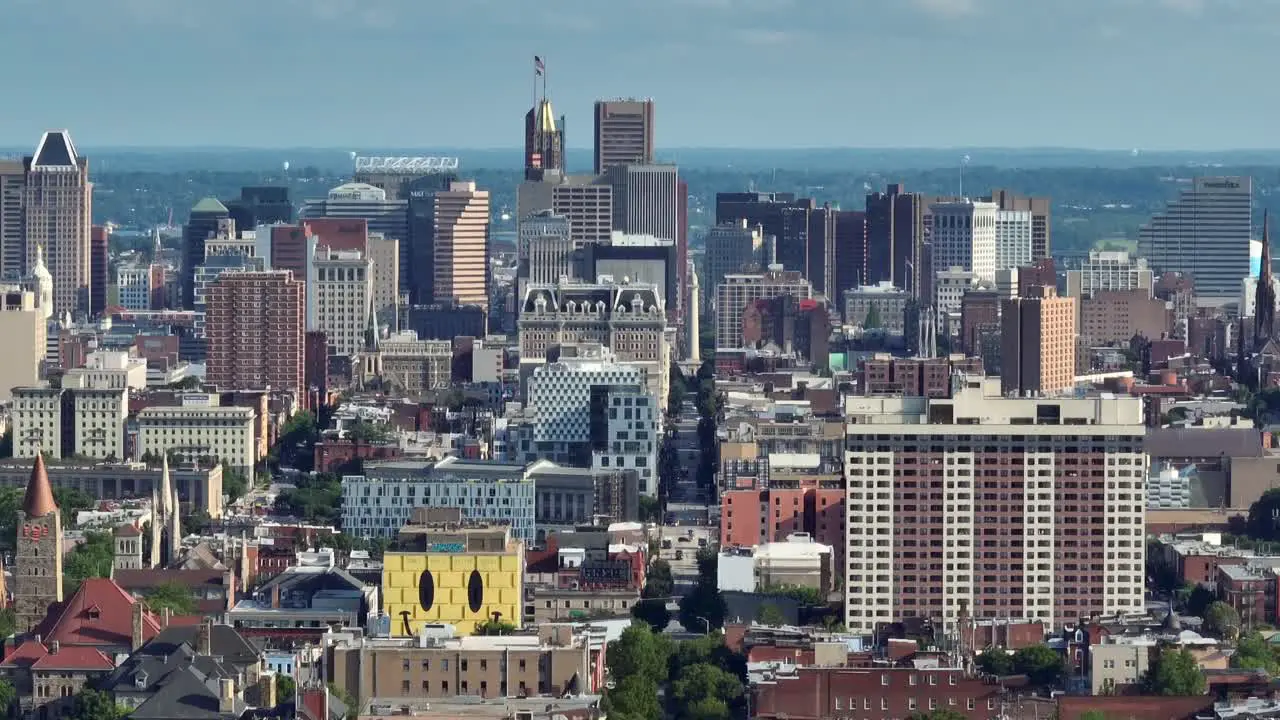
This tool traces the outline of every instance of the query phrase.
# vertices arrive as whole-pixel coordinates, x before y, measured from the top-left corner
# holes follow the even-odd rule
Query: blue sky
[[[0,51],[11,61],[40,55],[43,62],[5,76],[6,102],[0,114],[0,146],[33,145],[46,127],[70,127],[79,145],[210,145],[352,147],[514,147],[520,143],[521,115],[530,106],[532,55],[546,57],[551,100],[567,120],[569,145],[590,146],[592,100],[610,96],[651,96],[657,101],[657,141],[660,147],[854,147],[1047,146],[1165,149],[1275,148],[1280,99],[1271,83],[1280,53],[1280,0],[543,0],[471,0],[0,0]]]

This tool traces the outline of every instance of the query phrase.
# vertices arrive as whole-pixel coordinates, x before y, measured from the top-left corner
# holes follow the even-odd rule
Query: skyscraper
[[[208,341],[206,381],[222,391],[276,389],[296,393],[297,398],[304,398],[304,359],[305,303],[304,282],[295,279],[290,271],[243,272],[233,271],[223,273],[210,285],[206,306],[206,334]]]
[[[934,203],[930,208],[933,218],[931,241],[932,245],[932,267],[935,273],[957,268],[970,272],[979,281],[994,282],[997,265],[996,220],[997,206],[991,203],[967,201]]]
[[[616,165],[637,164],[645,165],[654,163],[654,103],[652,99],[616,99],[596,101],[595,106],[594,154],[594,173],[603,174]]]
[[[835,221],[835,286],[827,295],[834,301],[838,301],[846,290],[854,289],[863,284],[866,277],[866,213],[862,211],[837,211]]]
[[[212,236],[216,236],[220,223],[230,218],[230,214],[227,208],[215,198],[209,197],[200,201],[191,209],[188,222],[184,228],[183,237],[182,295],[184,309],[194,309],[194,282],[195,268],[203,264],[205,260],[205,241]]]
[[[677,167],[673,165],[615,165],[609,169],[608,173],[613,192],[613,230],[630,234],[646,234],[674,242],[678,239],[679,215],[679,180]]]
[[[452,182],[448,190],[435,194],[434,302],[454,301],[460,304],[489,308],[489,255],[490,193],[486,190],[478,190],[474,181]]]
[[[1001,390],[1005,395],[1050,394],[1070,389],[1074,385],[1077,327],[1075,298],[1057,296],[1054,288],[1037,285],[1023,288],[1021,297],[1003,300],[1001,312]]]
[[[525,145],[524,162],[526,180],[542,180],[548,170],[564,172],[564,117],[561,117],[558,125],[550,100],[545,97],[545,86],[544,94],[526,114],[525,123]]]
[[[1238,297],[1241,280],[1250,274],[1249,248],[1251,236],[1252,182],[1250,177],[1198,177],[1191,188],[1182,190],[1178,199],[1170,201],[1165,212],[1156,214],[1139,232],[1139,256],[1147,258],[1158,273],[1180,272],[1192,277],[1197,298],[1226,303]]]
[[[91,227],[90,250],[90,302],[88,310],[90,316],[95,317],[104,311],[106,306],[109,266],[110,262],[109,249],[110,228],[103,226],[95,225]]]
[[[20,160],[0,160],[0,274],[17,277],[23,274],[27,265],[26,260],[23,204],[26,181],[24,163]]]
[[[24,224],[26,240],[25,255],[28,265],[34,262],[37,245],[43,247],[46,263],[54,279],[54,309],[57,314],[78,310],[88,312],[90,308],[90,242],[92,186],[88,178],[88,160],[78,155],[68,130],[44,132],[34,155],[25,159],[26,176],[25,181]]]
[[[253,229],[260,225],[287,224],[293,221],[294,210],[289,198],[289,191],[288,187],[262,186],[247,186],[241,188],[241,197],[223,202],[240,232]]]
[[[906,193],[903,184],[888,184],[886,192],[877,192],[866,195],[865,214],[866,251],[865,274],[860,283],[867,285],[889,282],[919,298],[925,288],[920,281],[928,261],[922,256],[925,239],[925,220],[929,199],[917,193]]]
[[[1003,189],[994,189],[990,195],[980,200],[996,203],[1001,211],[1031,212],[1031,260],[1028,264],[1040,261],[1051,256],[1051,203],[1048,197],[1021,196],[1011,191]]]
[[[1254,302],[1255,314],[1253,348],[1259,350],[1274,337],[1275,325],[1275,310],[1277,299],[1277,293],[1274,276],[1271,270],[1271,253],[1269,235],[1269,213],[1264,213],[1262,240],[1262,253],[1261,270],[1257,283]]]
[[[808,236],[810,215],[817,205],[812,199],[797,199],[793,193],[768,193],[748,192],[744,193],[718,193],[716,197],[716,225],[746,220],[749,226],[761,225],[766,244],[772,239],[774,250],[773,259],[787,270],[808,273]]]

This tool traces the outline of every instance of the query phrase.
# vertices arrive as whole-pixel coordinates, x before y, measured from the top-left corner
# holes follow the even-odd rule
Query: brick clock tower
[[[62,601],[63,597],[62,531],[59,510],[55,502],[42,455],[37,455],[26,491],[22,508],[18,513],[13,595],[16,624],[16,633],[20,634],[33,632],[44,619],[51,604]]]

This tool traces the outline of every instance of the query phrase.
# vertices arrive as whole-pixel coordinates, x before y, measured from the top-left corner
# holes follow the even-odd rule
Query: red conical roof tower
[[[51,488],[42,454],[38,453],[34,464],[24,499],[23,508],[25,513],[28,518],[44,517],[58,510]]]

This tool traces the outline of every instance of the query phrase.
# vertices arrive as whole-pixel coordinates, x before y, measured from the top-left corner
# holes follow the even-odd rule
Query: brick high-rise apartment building
[[[303,398],[304,378],[305,290],[303,281],[295,279],[291,271],[243,272],[223,272],[210,287],[206,303],[206,334],[208,345],[206,380],[222,391],[267,389],[294,392],[299,399]]]
[[[1004,299],[1001,312],[1001,370],[1002,392],[1020,394],[1059,393],[1074,387],[1077,327],[1075,298],[1057,296],[1053,288],[1040,285],[1022,287],[1021,297]]]
[[[1055,399],[999,397],[993,378],[967,382],[950,399],[849,397],[846,466],[847,496],[846,625],[852,632],[873,632],[879,625],[911,617],[927,618],[949,631],[965,613],[972,618],[1023,618],[1042,621],[1052,628],[1105,614],[1142,610],[1144,599],[1144,524],[1146,459],[1141,399],[1125,397]]]

